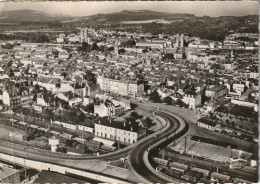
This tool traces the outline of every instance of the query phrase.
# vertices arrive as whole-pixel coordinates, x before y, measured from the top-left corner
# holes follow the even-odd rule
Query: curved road
[[[169,127],[158,135],[153,137],[147,141],[139,144],[134,148],[130,154],[129,159],[130,165],[134,172],[144,179],[144,183],[150,182],[153,183],[163,183],[174,182],[164,177],[157,177],[159,176],[155,174],[155,169],[151,167],[151,165],[145,161],[144,156],[145,158],[145,152],[148,152],[148,159],[155,155],[158,149],[160,149],[164,147],[175,139],[176,139],[182,135],[187,132],[187,128],[188,128],[187,124],[183,121],[181,122],[170,114],[163,112],[159,112],[158,114],[164,119],[168,121],[169,125]]]
[[[87,160],[91,159],[108,160],[117,160],[128,155],[130,156],[128,162],[132,171],[141,178],[143,179],[144,183],[150,182],[155,183],[166,183],[170,181],[165,177],[158,175],[147,160],[155,153],[160,149],[164,147],[168,144],[182,135],[187,131],[187,124],[183,121],[178,120],[177,117],[173,117],[174,115],[164,112],[160,111],[155,113],[167,121],[167,125],[159,131],[142,139],[134,144],[129,146],[124,149],[114,152],[98,156],[71,156],[59,154],[51,153],[49,152],[48,156],[45,152],[38,150],[33,150],[29,149],[25,150],[24,147],[16,145],[14,148],[14,146],[1,141],[0,144],[0,152],[10,154],[12,151],[12,155],[27,158],[28,154],[30,157],[30,159],[35,160],[57,164],[57,162],[60,166],[63,160],[65,162],[62,165],[66,166],[65,160]],[[151,111],[155,109],[149,109],[146,107],[145,109]],[[148,155],[149,158],[144,159],[145,155]]]

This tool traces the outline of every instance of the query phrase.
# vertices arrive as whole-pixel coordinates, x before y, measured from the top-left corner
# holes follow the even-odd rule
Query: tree
[[[84,77],[85,81],[86,80],[91,84],[96,84],[96,82],[95,73],[94,75],[91,71],[87,71],[85,76]]]
[[[132,46],[133,46],[137,43],[132,39],[130,40],[128,40],[125,45]]]
[[[146,53],[149,52],[148,49],[144,49],[143,48],[142,53]]]
[[[228,119],[226,121],[227,126],[228,125],[230,124],[230,123]]]
[[[93,153],[88,147],[87,145],[84,145],[84,146],[83,150],[84,148],[83,154],[89,154]]]
[[[114,51],[114,47],[112,46],[108,48],[108,51]]]
[[[98,50],[99,49],[97,43],[94,42],[92,45],[91,50]]]
[[[162,60],[163,58],[163,60],[170,59],[174,59],[173,54],[167,53],[163,56]]]
[[[49,42],[50,41],[50,37],[49,36],[45,34],[41,34],[36,40],[36,42],[43,43]]]
[[[65,141],[65,145],[69,147],[72,147],[73,141],[68,139]]]
[[[130,116],[125,118],[127,122],[136,123],[137,118],[138,119],[142,119],[143,116],[138,114],[137,112],[131,112]]]
[[[24,71],[25,74],[28,75],[29,75],[29,73],[30,67],[27,67]]]
[[[9,77],[13,77],[14,76],[14,72],[12,71],[10,71],[9,76]]]
[[[136,104],[130,103],[130,105],[131,109],[135,109],[138,105]]]
[[[100,51],[104,52],[105,50],[104,44],[103,46],[102,44],[99,48],[99,52]]]
[[[82,46],[78,46],[77,49],[78,52],[82,52],[83,51]]]
[[[126,52],[126,50],[122,48],[123,49],[119,49],[118,52],[120,54],[122,54]]]
[[[58,147],[56,151],[59,152],[63,153],[67,153],[67,149],[64,147]]]
[[[50,120],[54,115],[53,111],[50,109],[48,108],[44,110],[43,113],[45,119]]]
[[[208,114],[210,115],[210,119],[211,119],[215,118],[213,117],[213,113],[211,112]]]
[[[66,72],[62,72],[61,75],[61,77],[62,75],[65,79],[68,74]]]
[[[89,46],[89,44],[85,42],[82,42],[81,46],[81,50],[84,52],[86,52]]]
[[[142,122],[147,123],[145,124],[149,127],[148,128],[152,126],[153,124],[153,120],[148,117]]]
[[[187,108],[188,106],[188,105],[184,103],[181,99],[177,99],[175,103],[173,104],[179,105],[181,107]]]
[[[92,103],[88,104],[88,105],[84,107],[84,111],[85,111],[89,113],[94,113],[94,105],[95,104]]]
[[[131,112],[130,117],[133,119],[137,120],[138,119],[142,119],[143,116],[138,114],[137,112]]]
[[[150,95],[149,100],[154,103],[160,103],[161,101],[160,97],[157,91],[153,91]]]
[[[76,124],[80,122],[83,122],[86,118],[85,114],[83,113],[79,110],[74,108],[75,109],[72,109],[68,111],[61,116],[61,121],[66,122],[70,122],[74,124]]]
[[[166,103],[168,105],[172,105],[172,101],[173,101],[171,97],[167,96],[168,97],[163,98],[163,103]]]
[[[78,118],[77,124],[79,122],[83,122],[86,118],[85,114],[80,110],[78,110],[77,109],[76,114]]]

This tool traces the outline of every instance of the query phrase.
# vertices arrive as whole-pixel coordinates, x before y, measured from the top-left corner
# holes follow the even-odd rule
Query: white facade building
[[[197,93],[197,94],[193,92],[185,92],[184,97],[183,95],[183,99],[182,101],[188,105],[189,105],[189,108],[194,109],[201,104],[201,93]]]
[[[133,96],[138,96],[143,94],[144,92],[144,84],[138,84],[137,82],[133,81],[128,81],[118,80],[107,78],[100,76],[97,77],[97,82],[100,86],[101,90],[109,92],[113,92],[124,96],[132,95]]]
[[[141,136],[145,134],[145,131],[140,131],[145,129],[139,126],[134,126],[130,124],[123,123],[117,122],[100,122],[95,124],[95,136],[101,137],[109,139],[115,140],[129,144],[135,143],[138,139]]]
[[[216,130],[216,128],[217,124],[215,122],[202,118],[198,120],[197,125],[203,128],[204,128],[208,129],[212,131]]]
[[[94,108],[94,113],[99,115],[101,117],[110,116],[114,116],[115,114],[115,106],[113,104],[109,103],[101,103],[100,105],[96,105],[95,103]]]
[[[238,84],[234,83],[233,86],[233,90],[235,91],[240,95],[244,92],[245,88],[245,84]]]
[[[219,86],[216,86],[206,90],[205,92],[205,96],[207,97],[216,98],[223,96],[226,94],[227,94],[228,90],[226,86],[222,85],[217,85]]]

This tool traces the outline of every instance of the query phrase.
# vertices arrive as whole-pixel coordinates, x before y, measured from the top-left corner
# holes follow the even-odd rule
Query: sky
[[[29,2],[0,2],[0,11],[4,11],[24,9],[28,9],[42,11],[51,14],[59,14],[71,16],[86,16],[101,13],[107,13],[118,12],[124,10],[150,10],[162,12],[177,13],[189,13],[194,14],[197,16],[205,16],[203,15],[212,16],[241,16],[246,15],[259,14],[259,5],[258,1],[189,1],[191,2],[185,1],[135,1],[137,2],[129,1],[125,1],[117,2],[113,1],[95,2],[52,2]]]

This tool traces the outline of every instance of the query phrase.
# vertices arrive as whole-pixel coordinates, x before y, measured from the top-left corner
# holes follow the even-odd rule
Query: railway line
[[[35,160],[70,167],[66,164],[66,160],[72,160],[70,161],[80,162],[80,160],[117,160],[121,158],[130,158],[127,161],[130,167],[130,170],[145,182],[145,183],[150,182],[154,183],[159,182],[159,183],[174,182],[166,177],[156,172],[154,167],[150,164],[151,157],[157,154],[159,150],[163,148],[174,140],[177,139],[187,132],[188,126],[182,119],[172,113],[160,111],[153,113],[166,121],[166,126],[160,130],[150,135],[123,149],[113,152],[97,156],[79,156],[60,154],[48,152],[45,152],[39,149],[25,149],[24,146],[18,145],[13,146],[9,143],[1,141],[0,144],[0,152],[11,155],[24,158],[30,158],[31,160]],[[153,108],[148,108],[149,111],[153,112],[156,110]]]

